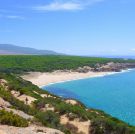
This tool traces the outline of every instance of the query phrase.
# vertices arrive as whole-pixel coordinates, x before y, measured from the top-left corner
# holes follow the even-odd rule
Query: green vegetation
[[[0,88],[0,97],[4,99],[6,101],[10,102],[10,104],[14,106],[14,108],[25,112],[26,113],[30,115],[35,115],[37,112],[37,110],[33,108],[32,108],[29,106],[25,104],[23,103],[25,102],[20,101],[13,96],[12,95],[10,92],[5,90],[6,89]]]
[[[126,60],[120,59],[102,58],[94,58],[74,56],[29,56],[25,55],[21,56],[21,55],[16,56],[12,55],[14,56],[0,56],[0,71],[10,72],[15,73],[19,73],[33,71],[42,71],[40,72],[57,70],[70,69],[76,69],[79,67],[87,66],[94,67],[95,67],[97,63],[100,64],[104,64],[108,62],[135,62],[135,60]]]
[[[40,122],[41,120],[42,124],[44,124],[46,126],[57,128],[59,127],[60,122],[59,115],[58,115],[51,111],[46,111],[48,112],[39,112],[36,116],[39,120]]]
[[[44,125],[52,128],[56,128],[60,130],[61,130],[66,133],[67,131],[66,127],[65,129],[61,124],[60,126],[59,117],[60,119],[59,115],[55,114],[55,113],[50,111],[44,112],[41,111],[36,108],[32,107],[28,106],[30,105],[23,104],[25,103],[21,101],[12,96],[12,95],[9,91],[3,90],[5,89],[0,88],[0,97],[4,99],[6,101],[10,102],[11,105],[13,105],[13,108],[20,110],[26,113],[35,117],[37,121],[41,122]],[[9,122],[9,124],[7,120],[12,120],[12,118],[8,118],[4,123],[5,115],[4,117],[1,124],[3,124],[17,126],[17,124],[19,124],[26,128],[25,123],[24,125],[19,123],[21,122],[21,117],[20,120],[15,120],[15,123],[14,124]],[[23,120],[22,120],[22,123],[25,121]]]
[[[18,91],[22,94],[24,94],[34,97],[38,99],[42,97],[36,93],[43,94],[50,94],[50,93],[44,90],[39,89],[39,87],[35,85],[34,85],[30,82],[26,81],[19,77],[14,74],[6,73],[0,73],[0,78],[4,78],[7,82],[8,80],[8,86],[9,90],[13,90]]]
[[[68,131],[66,127],[70,125],[65,126],[65,127],[60,124],[60,116],[66,114],[69,118],[71,120],[75,119],[73,118],[78,118],[82,121],[84,121],[91,120],[92,130],[91,134],[104,134],[108,133],[115,134],[134,134],[135,132],[135,127],[130,126],[127,124],[119,120],[108,115],[101,111],[91,109],[87,111],[83,105],[73,105],[65,103],[61,98],[51,95],[54,97],[47,98],[43,98],[39,95],[34,92],[35,91],[40,94],[49,94],[49,93],[40,89],[36,86],[31,83],[26,81],[19,77],[13,74],[1,73],[0,78],[2,78],[8,81],[9,90],[8,91],[4,90],[6,89],[0,88],[0,97],[7,101],[12,105],[13,105],[15,109],[18,109],[25,112],[26,113],[35,117],[35,121],[41,122],[44,125],[49,127],[56,128],[66,133],[66,134],[70,134],[69,129]],[[27,105],[23,102],[17,99],[11,94],[10,90],[14,90],[19,91],[23,94],[27,94],[28,95],[36,98],[37,99],[32,106]],[[55,108],[55,112],[49,111],[44,112],[40,109],[44,108],[45,104],[49,104]],[[21,119],[20,120],[16,120],[16,124],[11,123],[9,124],[6,122],[4,123],[9,125],[13,125],[20,124],[19,123]],[[57,98],[52,98],[55,97]]]
[[[2,124],[6,125],[4,124],[18,127],[27,127],[28,125],[28,121],[25,119],[19,116],[12,113],[13,112],[8,112],[4,110],[0,110],[0,124]]]
[[[70,56],[0,56],[0,79],[5,79],[7,82],[8,90],[6,90],[1,85],[0,90],[0,97],[7,101],[11,104],[13,108],[20,110],[34,117],[34,120],[30,120],[30,123],[42,123],[42,125],[47,126],[52,128],[56,128],[62,131],[66,134],[70,134],[71,132],[70,128],[77,129],[70,124],[67,124],[64,126],[60,124],[60,116],[65,115],[71,120],[77,118],[81,121],[85,121],[90,120],[91,122],[91,134],[135,134],[135,127],[129,125],[121,121],[106,114],[102,111],[92,109],[86,110],[86,107],[82,104],[78,105],[74,105],[68,104],[61,98],[57,96],[53,95],[46,91],[42,90],[38,87],[34,85],[30,82],[26,81],[19,77],[17,73],[24,73],[30,71],[51,71],[61,69],[75,69],[82,66],[88,66],[95,67],[97,63],[100,64],[104,64],[108,62],[135,62],[134,60],[113,59],[101,58],[76,57]],[[28,125],[28,121],[18,116],[3,110],[0,113],[0,123],[9,125],[20,126],[24,127]],[[36,98],[37,100],[30,106],[19,100],[11,94],[12,89],[26,95]],[[48,104],[54,108],[54,111],[45,111],[41,110]],[[40,94],[45,94],[50,95],[52,97],[42,98]]]
[[[35,107],[27,105],[23,102],[19,100],[12,95],[10,91],[12,90],[21,91],[26,86],[31,93],[23,91],[25,92],[22,92],[28,95],[36,98],[40,100],[40,99],[42,100],[41,96],[36,94],[35,96],[34,90],[35,91],[40,94],[43,93],[47,94],[52,95],[47,92],[40,89],[36,86],[31,84],[31,83],[21,79],[20,77],[16,77],[15,75],[11,74],[1,73],[0,76],[0,78],[2,78],[8,81],[9,87],[9,88],[10,89],[6,90],[2,87],[0,87],[0,97],[4,99],[4,100],[9,102],[13,107],[14,108],[22,111],[29,115],[31,115],[35,117],[35,121],[41,122],[42,124],[48,127],[55,128],[56,128],[64,132],[66,133],[64,134],[70,134],[66,128],[60,124],[60,120],[59,122],[60,116],[55,113],[56,112],[49,111],[43,112],[39,110]],[[10,125],[17,126],[14,124],[8,124],[6,121],[5,124]],[[20,123],[19,120],[16,120],[16,125],[18,122],[18,124]]]
[[[92,109],[87,111],[86,112],[85,108],[77,105],[74,105],[68,104],[62,101],[61,99],[57,98],[58,99],[50,98],[46,98],[44,99],[35,101],[35,107],[36,107],[40,110],[44,104],[49,104],[55,107],[55,112],[59,113],[59,115],[62,115],[67,114],[67,115],[71,121],[72,120],[75,118],[79,118],[82,122],[83,121],[91,120],[92,130],[91,134],[108,134],[106,133],[113,134],[135,134],[135,127],[130,126],[127,124],[121,121],[106,114],[102,111]]]

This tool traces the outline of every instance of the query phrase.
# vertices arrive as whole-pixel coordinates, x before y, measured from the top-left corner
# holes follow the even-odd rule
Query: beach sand
[[[40,87],[41,87],[51,84],[61,82],[74,80],[81,79],[89,78],[93,77],[97,77],[111,74],[114,72],[90,72],[86,73],[70,72],[64,72],[54,71],[56,72],[49,73],[33,72],[28,73],[30,74],[24,75],[23,74],[22,78],[33,83],[34,84]]]

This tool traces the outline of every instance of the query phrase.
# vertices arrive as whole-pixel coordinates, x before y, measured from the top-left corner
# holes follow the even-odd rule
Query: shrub
[[[43,125],[55,128],[57,128],[60,123],[60,121],[59,116],[55,113],[51,111],[46,111],[48,112],[38,112],[37,116],[36,114],[36,118],[37,118],[41,121]]]
[[[27,127],[28,125],[28,121],[25,119],[19,116],[12,113],[13,112],[8,112],[4,110],[0,110],[0,123],[5,125],[9,125],[19,127]]]
[[[68,128],[71,132],[75,134],[78,130],[78,128],[72,124],[68,123],[64,126],[66,126],[66,128]]]

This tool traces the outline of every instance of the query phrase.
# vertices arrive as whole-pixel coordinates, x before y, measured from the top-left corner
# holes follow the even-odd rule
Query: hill
[[[53,95],[46,91],[41,89],[34,85],[30,82],[26,81],[19,77],[13,74],[0,73],[0,106],[1,104],[0,113],[0,129],[2,134],[24,134],[22,133],[29,134],[31,133],[36,134],[40,133],[43,134],[45,133],[50,134],[106,134],[135,134],[135,127],[129,125],[121,121],[106,114],[102,111],[91,109],[87,109],[84,105],[79,102],[75,100],[73,100],[77,102],[73,105],[70,100],[66,100],[54,95]],[[50,128],[53,128],[50,133]]]
[[[97,69],[100,67],[105,65],[106,64],[111,62],[116,63],[133,63],[134,68],[135,66],[135,60],[114,59],[112,58],[101,58],[87,57],[69,56],[62,56],[46,55],[48,56],[40,55],[16,55],[11,55],[9,56],[5,55],[1,55],[0,58],[0,71],[12,72],[17,73],[28,72],[32,71],[37,72],[51,72],[57,70],[75,70],[81,67],[87,66],[92,68],[96,71],[98,71]],[[124,64],[124,67],[120,67],[120,69],[124,69],[125,66]],[[112,70],[110,71],[116,71],[114,70],[116,69]],[[117,64],[116,67],[118,66]]]
[[[61,55],[58,53],[53,51],[47,50],[39,50],[32,48],[26,47],[22,47],[14,45],[8,44],[0,44],[0,54],[3,55],[22,55],[20,54],[29,55]]]
[[[55,70],[71,70],[75,71],[78,67],[82,70],[86,69],[86,66],[94,69],[94,71],[98,71],[97,68],[102,67],[108,68],[108,65],[116,65],[117,67],[122,64],[122,69],[124,63],[124,68],[135,63],[135,60],[112,59],[110,58],[97,58],[66,56],[43,56],[21,55],[17,56],[15,55],[7,56],[3,55],[5,56],[0,56],[0,133],[5,134],[23,134],[21,133],[30,134],[30,133],[37,134],[39,133],[44,134],[80,134],[135,134],[135,127],[125,123],[111,116],[106,114],[102,111],[96,110],[91,108],[89,109],[82,104],[78,101],[70,98],[66,99],[59,97],[39,88],[35,85],[28,81],[27,81],[20,77],[19,73],[26,73],[32,71],[51,72]]]

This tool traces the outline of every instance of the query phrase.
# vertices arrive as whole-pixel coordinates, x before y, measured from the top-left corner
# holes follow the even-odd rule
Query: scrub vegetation
[[[109,62],[114,62],[125,63],[129,62],[128,63],[134,62],[135,64],[135,60],[114,59],[112,58],[102,58],[88,57],[70,56],[40,56],[22,55],[13,55],[11,56],[0,56],[0,71],[16,73],[22,73],[32,71],[49,72],[51,72],[55,70],[64,70],[77,69],[78,67],[89,66],[94,68],[98,64],[105,64]]]
[[[58,129],[67,134],[74,134],[76,128],[68,124],[65,125],[61,124],[61,116],[66,115],[70,120],[79,119],[79,121],[90,121],[90,134],[135,134],[135,127],[125,123],[104,113],[103,111],[92,109],[88,109],[82,104],[78,102],[78,104],[74,105],[68,103],[62,98],[54,95],[46,91],[41,89],[35,85],[21,78],[17,73],[23,73],[31,71],[51,71],[61,69],[61,70],[66,69],[75,69],[81,66],[89,66],[93,67],[97,64],[104,64],[110,62],[126,62],[122,59],[117,59],[95,58],[80,57],[64,56],[0,56],[0,80],[6,81],[4,84],[0,83],[0,97],[11,104],[11,108],[22,111],[27,114],[33,117],[33,119],[25,119],[11,112],[6,111],[6,109],[0,110],[0,123],[3,124],[20,127],[26,127],[32,124],[39,124],[44,126],[53,128]],[[19,96],[26,95],[35,98],[31,105],[26,104],[26,102],[19,99],[12,94],[12,91],[19,93]],[[53,110],[48,110],[48,106],[49,107],[53,108]],[[128,62],[135,62],[134,60],[128,60]],[[45,97],[41,96],[44,95]]]
[[[67,134],[73,133],[69,130],[65,127],[67,126],[60,123],[60,117],[63,115],[67,115],[72,120],[77,117],[80,121],[86,121],[90,120],[91,122],[91,134],[105,134],[109,133],[114,134],[134,134],[135,132],[135,127],[129,125],[121,121],[106,114],[102,111],[92,109],[88,109],[83,105],[76,105],[68,104],[61,98],[51,94],[46,91],[42,90],[30,82],[28,82],[19,77],[14,74],[0,73],[0,78],[6,80],[7,82],[8,90],[5,90],[2,86],[0,89],[0,97],[9,102],[14,108],[14,109],[18,109],[28,114],[33,116],[35,118],[32,120],[26,120],[10,112],[6,112],[5,110],[0,111],[0,116],[1,118],[0,123],[3,124],[11,125],[16,126],[20,126],[24,127],[28,126],[28,122],[30,123],[34,123],[39,122],[43,125],[49,127],[58,129],[62,131]],[[18,91],[22,93],[20,94],[25,94],[36,98],[37,100],[33,102],[32,106],[27,105],[23,102],[14,97],[11,93],[12,90]],[[48,111],[50,110],[43,111],[42,109],[46,104],[50,105],[54,107],[54,111]],[[42,98],[40,94],[45,94],[52,97],[46,97]]]

